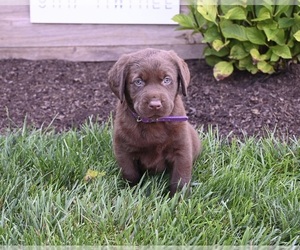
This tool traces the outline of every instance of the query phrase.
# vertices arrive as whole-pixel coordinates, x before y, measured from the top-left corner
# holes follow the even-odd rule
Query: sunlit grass
[[[163,245],[272,245],[276,244],[293,245],[300,243],[300,141],[295,139],[285,142],[279,141],[271,134],[266,138],[248,138],[228,140],[220,138],[217,132],[211,130],[207,133],[199,132],[204,148],[203,153],[194,166],[192,192],[188,198],[179,193],[171,200],[168,195],[168,178],[160,176],[145,176],[142,182],[135,188],[129,188],[121,178],[112,151],[111,141],[112,131],[110,123],[102,126],[89,122],[79,130],[73,130],[59,134],[49,131],[22,129],[0,136],[0,244],[5,245]],[[89,168],[103,174],[87,182],[83,180]]]

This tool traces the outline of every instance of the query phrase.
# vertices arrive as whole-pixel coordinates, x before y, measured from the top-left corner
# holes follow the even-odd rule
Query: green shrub
[[[277,1],[266,0],[260,1],[260,5],[250,5],[244,4],[236,5],[208,4],[206,0],[204,5],[200,5],[202,1],[194,1],[189,4],[189,14],[178,14],[172,19],[180,25],[179,29],[192,29],[196,33],[201,33],[203,38],[203,42],[208,44],[204,51],[204,56],[208,64],[214,67],[214,76],[217,80],[221,80],[231,75],[234,69],[243,70],[247,70],[253,74],[260,72],[271,74],[286,68],[292,62],[296,63],[300,61],[300,0],[281,0],[280,4],[284,3],[286,5],[273,5]]]

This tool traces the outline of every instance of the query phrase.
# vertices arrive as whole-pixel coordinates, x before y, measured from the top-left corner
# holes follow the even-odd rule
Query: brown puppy
[[[197,133],[187,121],[185,109],[179,91],[186,95],[190,77],[189,70],[186,63],[173,52],[154,49],[145,49],[135,53],[123,55],[116,63],[109,72],[108,79],[111,89],[119,99],[114,124],[113,146],[115,155],[123,176],[132,185],[137,184],[145,171],[156,173],[166,170],[171,170],[170,193],[173,196],[177,189],[189,184],[191,180],[193,162],[201,151],[201,144]]]

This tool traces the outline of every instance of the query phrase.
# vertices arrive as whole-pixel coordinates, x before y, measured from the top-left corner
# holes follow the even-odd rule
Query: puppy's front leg
[[[123,178],[129,182],[130,186],[133,186],[137,184],[140,180],[142,176],[142,175],[139,169],[138,168],[137,164],[133,159],[130,154],[122,152],[123,153],[117,153],[116,151],[116,158],[119,166],[121,170],[122,176]]]
[[[192,157],[180,156],[174,161],[174,162],[171,174],[170,185],[170,196],[173,197],[177,190],[181,190],[184,187],[189,185],[191,180],[192,172],[192,166],[193,162],[192,161]]]

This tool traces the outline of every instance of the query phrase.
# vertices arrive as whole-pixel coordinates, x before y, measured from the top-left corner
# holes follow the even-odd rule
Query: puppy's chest
[[[159,145],[155,146],[149,147],[144,147],[137,150],[134,154],[134,160],[135,160],[139,163],[139,167],[145,170],[150,170],[156,172],[161,172],[165,170],[167,166],[167,163],[170,162],[171,157],[169,156],[173,155],[173,153],[174,149],[173,149],[172,145]]]
[[[172,144],[172,143],[177,137],[177,133],[178,133],[177,129],[174,129],[173,126],[168,126],[164,124],[152,124],[149,126],[142,126],[137,130],[138,137],[135,139],[139,139],[145,146],[153,147],[151,146],[163,147],[162,145]]]

